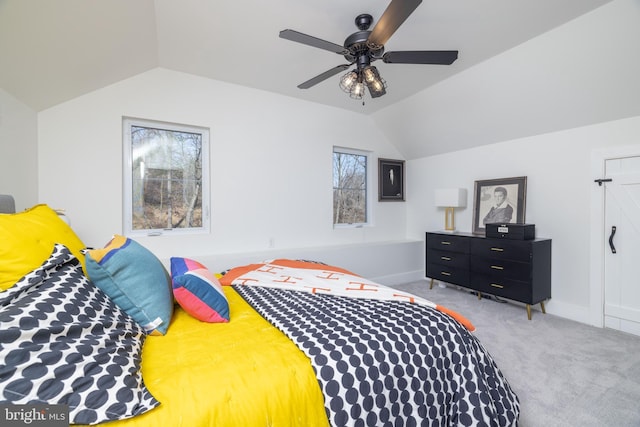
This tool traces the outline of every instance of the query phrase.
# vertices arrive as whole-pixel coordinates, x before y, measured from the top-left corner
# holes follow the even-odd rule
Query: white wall
[[[38,203],[38,190],[37,185],[38,177],[37,138],[37,117],[36,112],[32,110],[0,88],[0,194],[12,194],[15,199],[17,212]]]
[[[592,176],[591,155],[593,150],[605,147],[640,145],[640,116],[632,118],[489,145],[481,147],[407,161],[409,191],[408,238],[424,238],[424,232],[442,229],[444,225],[444,210],[434,207],[434,190],[438,188],[465,187],[468,192],[467,208],[456,210],[456,229],[471,232],[474,200],[474,181],[479,180],[520,176],[527,176],[526,222],[536,224],[536,236],[552,238],[552,298],[546,306],[549,312],[590,324],[590,234],[592,226],[590,215],[592,190],[596,176]]]
[[[371,172],[377,177],[377,157],[400,158],[397,149],[391,145],[366,116],[256,90],[162,69],[155,69],[44,111],[38,117],[39,179],[39,199],[53,206],[65,208],[73,226],[87,246],[103,246],[113,233],[122,233],[122,117],[127,116],[210,127],[211,142],[212,212],[212,231],[210,235],[146,237],[137,239],[160,257],[262,251],[268,249],[271,237],[275,242],[275,249],[340,245],[405,239],[406,229],[406,203],[377,203],[377,180],[374,179],[373,227],[353,229],[332,229],[332,146],[337,145],[373,151]]]
[[[264,260],[282,258],[316,260],[341,267],[385,285],[393,285],[412,282],[424,278],[424,269],[423,242],[418,240],[409,241],[402,240],[396,241],[374,242],[363,244],[281,249],[272,249],[256,252],[230,253],[198,256],[197,260],[207,266],[214,271],[221,271],[232,266],[244,265]],[[162,259],[163,263],[169,268],[170,260]]]

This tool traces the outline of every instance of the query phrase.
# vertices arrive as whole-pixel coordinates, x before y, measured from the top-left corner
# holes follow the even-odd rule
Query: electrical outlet
[[[270,248],[274,248],[275,246],[275,239],[274,237],[270,237],[269,239],[268,246]]]

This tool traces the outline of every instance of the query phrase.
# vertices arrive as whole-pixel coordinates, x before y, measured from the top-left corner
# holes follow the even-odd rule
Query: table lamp
[[[456,188],[452,189],[439,189],[435,190],[435,205],[438,207],[445,207],[445,232],[454,232],[455,228],[454,209],[464,207],[466,206],[467,190],[463,188]]]

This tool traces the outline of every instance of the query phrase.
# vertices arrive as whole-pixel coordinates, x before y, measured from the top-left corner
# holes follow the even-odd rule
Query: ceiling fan
[[[380,97],[386,93],[386,83],[377,70],[371,63],[382,58],[383,63],[396,64],[427,64],[450,65],[458,58],[458,50],[438,51],[402,51],[384,52],[384,45],[395,32],[420,4],[423,0],[392,0],[387,8],[372,30],[368,31],[373,21],[372,15],[366,14],[358,15],[355,19],[355,24],[359,30],[346,38],[343,46],[289,29],[282,30],[279,34],[281,38],[333,52],[344,56],[348,63],[336,66],[298,85],[299,89],[307,89],[349,68],[355,64],[355,68],[341,77],[340,87],[354,99],[362,99],[366,86],[372,98]]]

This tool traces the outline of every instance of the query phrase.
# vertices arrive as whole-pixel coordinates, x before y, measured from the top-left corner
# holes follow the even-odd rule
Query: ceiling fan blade
[[[340,54],[344,54],[348,52],[343,46],[317,38],[312,36],[289,29],[281,30],[278,37],[300,43],[308,45],[314,47],[326,50],[336,53]]]
[[[350,64],[343,64],[326,71],[311,79],[296,86],[301,89],[307,89],[345,70],[349,68]]]
[[[384,54],[382,58],[384,63],[424,64],[451,65],[458,57],[458,50],[453,50],[451,51],[404,51],[388,52]]]
[[[368,44],[373,47],[382,47],[400,26],[420,4],[423,0],[392,0],[387,8],[376,24],[368,38]]]

